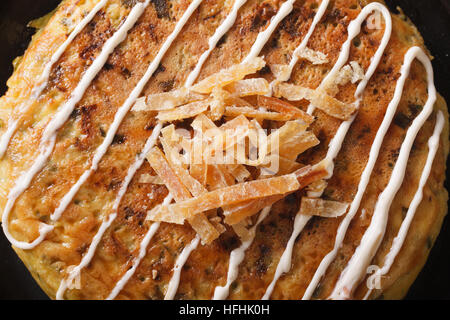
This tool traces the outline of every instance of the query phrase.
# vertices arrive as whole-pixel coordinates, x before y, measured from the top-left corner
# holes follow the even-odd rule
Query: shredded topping
[[[207,77],[191,88],[182,88],[169,92],[147,96],[138,100],[133,111],[157,112],[157,119],[164,124],[156,145],[147,155],[147,160],[157,176],[143,175],[140,181],[147,183],[163,183],[176,202],[158,205],[148,212],[147,220],[169,223],[183,224],[187,221],[200,237],[203,244],[211,243],[226,230],[225,224],[230,225],[242,240],[251,236],[247,227],[252,224],[252,217],[266,207],[272,205],[289,194],[312,185],[308,191],[319,190],[327,173],[327,165],[324,161],[316,165],[305,165],[297,162],[298,155],[321,143],[308,128],[315,118],[289,102],[307,99],[328,113],[341,119],[347,119],[354,112],[353,108],[320,91],[278,82],[272,89],[266,79],[251,77],[266,64],[262,58],[256,58],[246,63],[238,64]],[[311,59],[323,59],[323,55],[306,50],[303,54]],[[325,201],[321,206],[326,209],[337,209]],[[285,98],[269,97],[273,88],[276,96]],[[321,215],[334,216],[327,211]]]
[[[327,58],[326,54],[323,53],[318,51],[313,50],[307,47],[306,47],[301,50],[298,53],[299,58],[301,58],[307,60],[313,64],[316,65],[324,64],[329,62]]]
[[[349,204],[335,201],[324,200],[319,198],[311,198],[303,197],[301,201],[300,214],[318,216],[328,218],[336,218],[341,216],[346,213],[349,206]]]
[[[329,79],[324,85],[325,91],[332,96],[336,95],[339,91],[339,86],[343,86],[350,82],[353,84],[365,78],[364,72],[363,68],[359,64],[359,63],[355,61],[351,61],[349,64],[342,67],[336,76]]]
[[[312,89],[295,85],[284,83],[277,83],[274,87],[274,95],[278,97],[282,97],[291,101],[299,101],[305,99],[307,100],[316,107],[329,115],[342,120],[349,120],[356,110],[355,104],[347,104],[338,100],[327,94],[324,90],[318,89]]]

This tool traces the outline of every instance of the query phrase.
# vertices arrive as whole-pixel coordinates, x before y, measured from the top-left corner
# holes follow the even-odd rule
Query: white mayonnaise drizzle
[[[255,42],[252,46],[249,53],[243,61],[242,63],[248,62],[250,60],[258,56],[266,43],[270,38],[273,33],[280,22],[292,11],[295,0],[289,0],[282,4],[279,10],[276,14],[271,20],[268,27],[263,31],[259,33]],[[194,239],[193,242],[182,251],[181,255],[183,259],[179,261],[177,260],[178,269],[174,269],[174,272],[170,281],[171,286],[169,287],[171,294],[166,294],[165,300],[171,299],[176,293],[179,283],[180,273],[184,264],[187,260],[191,252],[197,248],[200,242]],[[196,78],[192,77],[188,77],[188,81],[190,80],[193,82],[188,85],[192,85]],[[231,28],[232,24],[228,23],[228,29]],[[193,72],[197,72],[195,68]],[[234,17],[233,22],[234,24],[235,18]]]
[[[227,283],[223,286],[218,286],[215,288],[213,300],[223,300],[227,298],[229,294],[229,290],[232,283],[237,279],[238,275],[238,268],[244,259],[246,250],[250,247],[253,242],[256,235],[257,228],[263,220],[267,217],[271,210],[271,206],[270,206],[263,209],[260,214],[257,221],[253,227],[249,230],[250,238],[242,242],[240,246],[232,251],[230,255],[229,262],[227,277]]]
[[[238,268],[245,256],[245,252],[251,245],[254,239],[254,234],[251,239],[243,242],[240,247],[232,251],[230,255],[228,272],[226,285],[224,287],[216,286],[213,300],[225,299],[229,294],[229,288],[232,282],[235,281],[238,275]],[[330,0],[323,0],[304,39],[302,41],[300,45],[295,50],[289,66],[287,79],[276,79],[273,81],[282,80],[287,80],[289,79],[296,64],[299,58],[298,53],[302,51],[306,46],[316,26],[323,16]],[[256,232],[257,227],[268,214],[270,211],[271,207],[266,207],[261,213],[257,222],[250,232]],[[286,15],[288,14],[282,13]]]
[[[197,64],[193,70],[189,75],[186,80],[185,87],[190,87],[195,81],[198,77],[203,66],[203,65],[212,52],[216,46],[218,42],[231,28],[234,24],[236,20],[239,9],[248,1],[246,0],[236,0],[233,5],[232,10],[221,24],[216,30],[214,34],[208,41],[209,48],[201,56]]]
[[[21,122],[21,115],[27,112],[31,106],[32,102],[36,100],[47,86],[52,67],[58,61],[65,51],[75,38],[95,16],[106,4],[108,0],[101,0],[81,21],[74,29],[63,43],[51,57],[45,66],[43,72],[40,76],[32,90],[29,98],[18,106],[18,118],[14,119],[12,118],[8,121],[8,125],[7,129],[0,139],[0,159],[3,157],[7,149],[11,139]]]
[[[424,65],[428,79],[428,99],[423,109],[413,122],[406,134],[406,137],[401,147],[399,156],[392,173],[391,178],[387,186],[380,195],[376,204],[370,225],[364,234],[358,247],[342,273],[330,297],[332,299],[346,299],[350,297],[355,287],[363,276],[374,255],[375,255],[384,236],[389,215],[390,207],[395,196],[402,185],[411,149],[415,139],[419,131],[432,112],[436,98],[436,90],[434,84],[434,80],[433,69],[430,60],[420,47],[413,47],[406,53],[404,63],[401,69],[401,75],[398,81],[393,98],[388,108],[396,109],[400,102],[406,80],[409,74],[412,62],[417,59]],[[383,121],[379,131],[380,133],[387,132],[391,121]],[[379,150],[380,145],[374,145]],[[378,151],[373,155],[378,157]]]
[[[173,300],[178,289],[181,273],[183,267],[187,261],[192,251],[194,251],[198,246],[200,242],[200,238],[198,233],[195,238],[191,242],[191,243],[185,247],[181,253],[177,258],[175,265],[173,269],[173,274],[169,282],[167,291],[165,295],[164,300]]]
[[[230,13],[216,30],[213,36],[208,41],[209,46],[208,50],[203,53],[193,71],[189,74],[183,87],[190,87],[194,83],[198,76],[204,63],[215,47],[222,36],[233,26],[236,19],[238,10],[244,5],[247,0],[236,0]],[[200,243],[194,239],[190,246],[184,249],[181,255],[186,257],[186,259],[178,261],[181,265],[180,269],[175,269],[170,282],[172,284],[169,288],[171,292],[174,291],[173,295],[175,295],[178,287],[180,275],[178,273],[178,280],[176,280],[177,277],[176,272],[181,272],[182,265],[187,261],[191,251],[195,250]],[[125,276],[125,278],[122,278],[113,290],[115,294],[109,296],[113,298],[117,295],[134,273],[130,271]],[[133,173],[130,172],[133,177],[135,172],[140,168],[143,162],[135,162],[132,167],[136,168]],[[149,242],[144,243],[144,240],[139,246],[145,250]],[[151,147],[147,149],[144,149],[141,154],[145,155],[150,151]],[[147,232],[156,232],[158,229],[160,224],[155,224],[155,231],[150,230]],[[167,291],[165,298],[169,299],[172,294]],[[125,183],[123,183],[124,193],[129,185]],[[141,259],[145,257],[145,255],[141,258],[136,260],[137,265],[140,263]],[[173,199],[170,195],[171,198],[169,202]],[[148,146],[148,140],[146,144]]]
[[[355,106],[358,111],[362,96],[362,94],[379,63],[390,38],[392,29],[392,23],[390,14],[387,8],[379,3],[374,2],[363,8],[357,18],[350,23],[348,27],[348,38],[344,43],[337,61],[332,69],[320,84],[319,88],[323,88],[329,81],[334,79],[338,73],[348,60],[353,39],[360,33],[362,24],[367,18],[371,14],[375,11],[382,13],[384,17],[386,26],[382,40],[378,49],[373,58],[364,78],[359,84],[355,93]],[[285,250],[275,272],[274,278],[264,294],[263,299],[269,299],[276,283],[281,275],[289,271],[291,267],[292,253],[294,247],[289,244],[294,244],[296,239],[312,216],[297,214],[294,223],[294,228]],[[340,150],[348,130],[356,117],[356,113],[352,118],[342,123],[338,129],[337,133],[330,143],[328,152],[326,158],[329,164],[328,169],[329,174],[328,179],[333,175],[334,161]],[[312,115],[315,110],[315,107],[310,105],[307,112]]]
[[[382,143],[392,121],[401,98],[405,82],[414,59],[421,61],[427,71],[429,98],[424,108],[408,130],[390,180],[387,187],[379,196],[370,225],[329,298],[336,299],[349,298],[355,287],[363,276],[368,265],[377,251],[385,232],[390,206],[403,181],[412,145],[419,131],[432,112],[436,96],[431,63],[421,48],[413,47],[407,52],[395,92],[371,149],[368,163],[363,172],[357,193],[348,213],[339,226],[334,248],[322,261],[302,299],[309,299],[341,246],[350,223],[357,212],[379,154]],[[117,45],[121,43],[149,4],[148,0],[135,5],[126,20],[116,33],[106,42],[99,55],[85,73],[69,99],[58,111],[45,128],[39,148],[39,154],[30,169],[18,179],[8,196],[8,200],[2,215],[2,225],[5,235],[14,246],[23,249],[31,249],[38,245],[54,227],[42,222],[39,228],[39,237],[30,243],[18,241],[9,233],[9,215],[18,197],[29,187],[34,176],[40,172],[53,151],[56,141],[56,133],[66,121],[86,90]],[[52,222],[58,220],[81,187],[98,167],[126,115],[154,73],[165,54],[202,0],[194,0],[180,19],[141,79],[125,102],[118,110],[103,142],[97,149],[90,167],[63,198],[51,217]],[[383,14],[385,21],[385,33],[378,49],[363,79],[359,84],[355,93],[355,104],[358,110],[366,86],[379,64],[392,32],[392,23],[389,11],[382,4],[374,2],[364,7],[359,15],[348,27],[348,38],[342,47],[338,60],[318,88],[322,88],[335,77],[348,60],[352,41],[360,32],[362,23],[374,10]],[[114,202],[113,212],[100,226],[80,264],[72,270],[67,278],[62,280],[56,295],[57,299],[63,299],[64,293],[85,266],[89,265],[104,234],[117,217],[119,206],[134,176],[145,160],[145,156],[156,143],[163,126],[160,122],[154,129],[143,149],[129,169]],[[428,143],[429,153],[417,190],[406,216],[387,256],[383,268],[378,270],[372,277],[387,274],[403,244],[416,211],[422,200],[424,187],[428,179],[439,145],[439,140],[444,124],[444,115],[439,110],[434,132]],[[28,100],[18,108],[22,114],[31,106],[31,99],[37,99],[47,85],[51,70],[72,41],[105,5],[108,0],[101,0],[76,27],[47,63]],[[238,268],[254,240],[257,227],[268,216],[271,207],[263,209],[255,225],[250,229],[251,238],[242,242],[241,246],[231,252],[226,284],[215,288],[214,299],[225,299],[229,294],[229,288],[238,275]],[[229,14],[208,41],[209,47],[201,56],[197,64],[186,80],[185,87],[190,87],[198,77],[202,67],[219,41],[235,23],[239,10],[248,0],[236,0]],[[291,268],[292,253],[295,241],[311,217],[297,214],[294,223],[293,231],[277,267],[275,274],[262,299],[269,299],[278,279]],[[284,2],[265,30],[259,33],[244,63],[258,56],[278,25],[293,9],[294,0]],[[150,242],[161,223],[153,223],[141,242],[139,254],[132,262],[132,266],[116,284],[107,299],[114,299],[134,274],[145,255]],[[166,300],[173,299],[178,289],[182,269],[192,251],[198,247],[200,240],[198,234],[178,257],[165,296]],[[332,140],[326,158],[330,162],[328,179],[333,175],[335,161],[348,131],[356,117],[356,113],[351,119],[343,122]],[[323,0],[304,39],[294,52],[289,64],[287,81],[299,59],[299,52],[305,48],[315,28],[325,13],[329,0]],[[0,139],[0,159],[4,154],[20,122],[20,118],[9,121],[7,130]],[[163,201],[167,206],[174,198],[169,194]],[[307,110],[310,115],[316,110],[311,104]],[[371,290],[365,296],[370,296]]]
[[[86,90],[106,62],[109,56],[114,50],[126,37],[128,32],[135,24],[137,20],[141,15],[148,4],[150,0],[147,0],[143,3],[140,2],[134,6],[127,18],[117,32],[114,33],[112,37],[107,40],[99,55],[87,70],[71,95],[70,99],[60,107],[58,111],[47,125],[44,130],[39,149],[39,154],[29,170],[27,171],[18,178],[15,185],[8,195],[8,200],[2,215],[2,226],[5,234],[8,239],[15,247],[26,250],[31,249],[38,245],[44,239],[46,234],[52,230],[53,226],[42,223],[39,229],[40,233],[39,237],[31,243],[15,240],[9,231],[9,215],[17,199],[30,185],[32,180],[37,173],[41,171],[53,151],[56,141],[56,136],[57,132],[65,123],[77,104],[82,98]]]
[[[329,4],[329,0],[323,0],[320,5],[309,29],[307,33],[302,41],[299,46],[295,49],[291,60],[288,66],[288,70],[286,79],[278,79],[276,80],[288,81],[292,74],[294,68],[298,62],[300,57],[300,53],[306,48],[309,41],[317,25],[323,17]]]
[[[388,273],[403,245],[416,212],[423,198],[423,191],[431,172],[433,163],[439,147],[440,138],[445,124],[445,119],[442,111],[438,111],[437,116],[436,123],[433,134],[428,141],[428,145],[429,151],[425,165],[423,169],[417,190],[410,205],[405,218],[402,223],[397,235],[393,241],[390,250],[386,256],[383,267],[377,270],[370,278],[375,279],[378,277],[382,277]],[[370,296],[372,289],[369,289],[364,299],[366,299]]]
[[[93,172],[97,170],[98,165],[105,154],[108,148],[111,144],[118,129],[123,120],[130,109],[139,97],[146,84],[157,69],[162,59],[192,14],[203,0],[194,0],[177,23],[174,30],[167,38],[145,73],[122,106],[118,110],[115,115],[114,120],[109,129],[104,140],[97,150],[92,161],[90,168],[84,172],[77,182],[66,195],[62,199],[59,206],[52,215],[52,220],[58,220],[61,215],[70,203],[75,195]]]
[[[232,251],[230,255],[228,272],[226,285],[223,287],[219,286],[215,287],[214,300],[226,299],[229,294],[229,288],[232,282],[235,281],[238,275],[238,268],[245,256],[245,252],[253,242],[255,234],[252,238],[243,242],[240,247]],[[299,53],[306,48],[310,38],[319,22],[325,13],[329,3],[329,0],[323,0],[321,3],[309,29],[305,37],[300,44],[294,51],[293,56],[289,64],[286,79],[275,79],[271,84],[271,88],[275,81],[286,81],[290,78],[294,68],[299,59]],[[256,228],[265,218],[270,211],[271,207],[267,207],[262,211],[258,220],[254,227],[252,228],[251,232],[256,232]],[[302,221],[297,221],[297,225],[303,223]],[[286,256],[284,260],[290,260]]]
[[[113,300],[120,292],[135,272],[141,261],[146,255],[148,245],[156,232],[159,228],[160,224],[159,222],[154,222],[151,226],[140,245],[139,256],[133,260],[132,268],[128,270],[116,284],[110,294],[107,298],[107,300]],[[169,205],[173,199],[172,195],[169,194],[163,201],[163,205]]]
[[[247,63],[252,59],[257,57],[273,33],[276,29],[278,25],[293,9],[293,4],[296,0],[288,0],[282,4],[279,10],[276,15],[272,17],[268,27],[263,31],[258,34],[256,40],[251,49],[249,53],[243,61],[243,63]]]
[[[297,215],[294,224],[293,232],[281,257],[276,269],[276,271],[273,279],[266,290],[265,294],[263,295],[262,300],[268,300],[270,297],[278,279],[285,273],[286,273],[290,270],[291,266],[292,253],[294,245],[295,245],[295,241],[297,237],[306,225],[311,218],[311,216],[301,215]]]
[[[313,293],[327,269],[336,256],[339,249],[342,245],[347,228],[357,211],[372,171],[369,164],[371,163],[369,158],[369,163],[366,167],[366,171],[363,172],[359,186],[362,191],[356,195],[348,212],[339,227],[336,238],[333,250],[326,255],[322,260],[311,281],[302,299],[310,299]],[[381,43],[374,57],[364,78],[360,83],[355,93],[358,105],[361,100],[362,94],[368,82],[379,64],[383,53],[389,41],[392,31],[392,20],[389,12],[385,7],[380,4],[372,3],[384,16],[385,24],[385,32]],[[342,123],[335,137],[330,144],[330,148],[327,154],[327,158],[334,160],[341,148],[344,139],[348,131],[356,116],[349,120]],[[368,13],[366,12],[364,19],[368,17]],[[368,176],[367,181],[364,177]],[[363,22],[360,19],[360,24]]]
[[[121,123],[132,106],[141,93],[145,86],[156,70],[162,59],[169,48],[191,16],[203,0],[194,0],[177,23],[174,29],[165,41],[155,58],[149,66],[146,72],[131,93],[123,105],[119,108],[104,140],[97,150],[90,168],[84,172],[78,181],[64,197],[59,206],[54,213],[54,219],[58,220],[81,186],[97,168],[100,161],[106,152],[112,141]],[[162,128],[162,124],[158,124],[154,129],[151,136],[147,140],[142,152],[137,155],[134,163],[128,170],[127,175],[115,199],[113,207],[113,213],[110,214],[107,221],[103,222],[94,238],[101,238],[111,224],[116,219],[120,203],[128,188],[136,172],[142,165],[147,154],[155,144]],[[90,245],[88,253],[93,252],[91,254],[84,256],[80,265],[73,269],[68,278],[69,283],[80,273],[82,268],[90,263],[98,245],[99,241],[93,241]],[[123,287],[139,264],[141,259],[138,256],[133,263],[137,266],[129,270],[117,284],[111,293],[109,297],[115,296],[120,292],[119,288]],[[158,230],[158,225],[153,224],[149,231]],[[148,240],[147,236],[143,240],[143,244]],[[62,283],[61,287],[67,287]],[[62,288],[61,291],[66,291]]]
[[[63,279],[60,284],[56,297],[59,300],[64,298],[64,294],[67,289],[69,284],[73,282],[80,274],[83,268],[89,265],[96,251],[98,245],[104,234],[116,219],[120,203],[127,189],[127,188],[139,166],[140,167],[145,159],[145,155],[149,152],[145,153],[142,153],[136,156],[136,161],[133,166],[130,167],[118,193],[113,205],[113,212],[109,215],[107,220],[103,221],[92,241],[87,252],[83,257],[79,265],[71,270],[67,279]],[[153,130],[151,137],[148,139],[146,147],[144,149],[149,150],[153,147],[161,131],[162,125],[158,124]],[[146,239],[144,236],[143,243]]]

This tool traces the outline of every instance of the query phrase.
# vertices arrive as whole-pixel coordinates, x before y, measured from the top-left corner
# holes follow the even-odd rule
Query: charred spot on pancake
[[[95,110],[97,109],[97,105],[95,104],[91,104],[93,105],[89,105],[83,106],[79,108],[81,116],[81,132],[89,137],[91,137],[93,134],[92,115]]]
[[[357,138],[359,140],[361,139],[371,132],[371,130],[370,126],[366,124],[367,125],[364,125],[359,134]]]
[[[132,75],[131,71],[127,68],[126,67],[122,67],[121,69],[121,73],[124,77],[125,79],[129,79]]]
[[[333,4],[334,3],[330,2],[330,5],[327,10],[328,14],[324,17],[323,22],[325,24],[330,24],[334,26],[337,26],[340,21],[346,17],[346,14],[341,11],[340,9],[336,8],[330,9],[330,8]]]
[[[401,111],[396,114],[393,123],[394,121],[394,124],[403,129],[407,129],[409,126],[411,122],[411,119]]]
[[[239,240],[237,236],[229,232],[223,234],[223,236],[218,239],[218,244],[222,249],[226,251],[230,251],[236,249],[239,245]]]
[[[119,145],[124,143],[126,140],[126,136],[125,136],[122,134],[116,134],[113,139],[112,144],[112,145],[119,144]]]
[[[72,119],[74,119],[78,118],[78,117],[81,113],[81,112],[79,108],[74,108],[74,109],[70,115],[71,120]]]
[[[285,32],[290,35],[291,38],[297,37],[301,35],[299,26],[306,20],[309,19],[311,11],[307,12],[303,7],[301,8],[295,7],[289,15],[280,23],[280,27],[279,30],[283,30]]]
[[[49,78],[49,86],[53,85],[61,91],[63,92],[67,92],[68,88],[66,84],[65,85],[65,80],[64,75],[65,77],[65,71],[62,65],[58,64],[54,69],[51,74]]]
[[[141,227],[143,226],[145,219],[145,213],[141,211],[137,211],[127,206],[127,207],[124,208],[125,218],[125,220],[130,221],[132,221],[132,223],[137,223],[138,226]]]
[[[159,64],[153,75],[155,76],[159,74],[160,73],[164,72],[166,69],[162,63],[159,63]]]
[[[224,43],[225,45],[225,43],[227,39],[227,34],[224,34],[219,40],[217,43],[217,48],[220,48]]]
[[[136,215],[136,212],[131,208],[127,206],[127,207],[124,208],[125,218],[127,220],[132,217]]]
[[[264,75],[270,74],[271,72],[270,67],[267,65],[266,65],[258,71],[259,75],[263,76]]]
[[[115,66],[114,65],[114,64],[107,62],[106,64],[105,62],[104,69],[108,71],[110,70],[113,70]]]
[[[264,26],[269,22],[271,18],[275,13],[275,12],[274,8],[267,3],[263,4],[257,8],[257,11],[252,20],[250,27],[250,31],[255,32],[257,32],[260,28]]]
[[[113,178],[109,184],[108,183],[107,190],[109,191],[118,189],[116,188],[121,185],[121,180]]]
[[[151,1],[154,6],[157,13],[157,17],[161,19],[163,18],[168,19],[170,19],[170,15],[168,1],[166,0],[151,0]]]
[[[163,81],[159,83],[159,86],[163,92],[167,92],[171,91],[174,87],[175,81],[174,79],[170,79],[172,80]]]
[[[89,22],[87,26],[87,31],[89,32],[93,32],[95,29],[97,25],[97,22],[94,20],[93,20]]]
[[[137,4],[138,0],[121,0],[122,4],[126,7],[130,8]]]
[[[81,59],[86,60],[93,59],[94,54],[95,50],[99,48],[102,45],[99,43],[94,43],[92,44],[87,46],[82,49],[79,55]]]
[[[265,244],[261,244],[258,248],[259,252],[258,258],[255,263],[256,271],[259,274],[264,274],[266,273],[271,260],[271,248]]]

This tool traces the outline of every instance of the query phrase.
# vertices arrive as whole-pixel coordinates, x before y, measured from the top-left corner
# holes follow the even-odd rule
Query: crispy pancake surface
[[[30,242],[39,235],[39,222],[50,223],[50,215],[58,206],[61,199],[89,166],[96,148],[101,144],[116,112],[131,92],[191,2],[183,0],[152,0],[127,37],[114,51],[98,75],[90,85],[68,120],[58,132],[56,145],[43,170],[36,175],[28,189],[18,199],[10,217],[10,228],[14,238]],[[129,112],[98,168],[81,188],[45,240],[32,250],[15,249],[36,280],[48,295],[53,298],[69,267],[80,263],[101,223],[112,211],[113,203],[130,166],[156,125],[155,114]],[[434,131],[437,109],[445,113],[446,122],[431,174],[424,189],[424,195],[404,244],[391,269],[371,298],[396,299],[404,296],[424,264],[447,212],[447,192],[443,186],[448,148],[448,116],[445,101],[439,96],[431,115],[417,136],[408,163],[405,179],[390,209],[386,233],[372,264],[382,264],[398,231],[419,184],[420,175],[428,155],[428,140]],[[0,163],[0,203],[3,210],[8,193],[21,173],[33,163],[44,128],[60,105],[68,99],[84,73],[99,54],[104,44],[118,29],[137,1],[111,0],[73,41],[52,69],[48,85],[33,105],[11,141],[8,151]],[[425,47],[420,34],[407,18],[401,15],[392,15],[393,33],[380,63],[364,92],[360,109],[337,158],[333,175],[324,194],[325,199],[346,202],[353,200],[374,139],[393,95],[405,54],[412,46]],[[139,183],[139,175],[154,172],[147,162],[137,172],[120,205],[118,216],[102,239],[91,262],[81,273],[81,288],[66,290],[65,299],[105,299],[119,280],[130,268],[139,251],[140,244],[151,224],[146,218],[147,211],[163,201],[168,192],[163,185]],[[428,97],[426,73],[422,64],[414,61],[395,118],[383,143],[381,152],[359,210],[350,226],[342,246],[313,295],[314,300],[328,297],[368,226],[378,197],[388,183],[407,129],[423,107]],[[303,193],[299,191],[276,203],[268,217],[258,227],[255,238],[239,268],[239,273],[230,290],[229,299],[260,299],[271,281],[292,231],[294,219]],[[29,96],[34,83],[43,70],[46,59],[54,53],[77,23],[95,6],[95,1],[65,0],[36,35],[8,83],[9,91],[0,101],[1,133],[6,130],[8,118],[16,112],[19,104]],[[230,11],[234,2],[205,0],[192,15],[163,58],[158,68],[144,89],[144,95],[169,91],[181,87],[203,52],[208,49],[208,40]],[[196,235],[190,226],[162,223],[149,245],[145,257],[117,299],[163,299],[178,256]],[[337,229],[343,217],[331,219],[313,216],[295,242],[291,270],[280,278],[271,294],[271,299],[301,299],[324,255],[333,249]],[[308,42],[308,47],[326,54],[330,62],[317,66],[301,59],[295,67],[290,82],[315,89],[335,64],[347,35],[347,26],[370,1],[336,0],[331,2]],[[230,253],[242,243],[231,228],[211,244],[199,246],[190,256],[183,268],[176,299],[212,299],[216,285],[225,285]],[[249,0],[240,10],[234,25],[218,44],[204,64],[198,80],[242,61],[248,53],[258,34],[265,29],[284,1],[272,0]],[[310,27],[320,1],[301,0],[294,2],[294,9],[279,25],[261,52],[268,65],[287,64]],[[341,121],[317,110],[312,129],[322,143],[300,156],[299,163],[316,163],[323,159]],[[357,61],[366,71],[383,35],[383,29],[371,29],[364,23],[361,32],[352,44],[349,61]],[[353,102],[356,85],[350,83],[341,88],[336,98],[347,103]],[[364,279],[354,293],[355,300],[362,298],[367,290]],[[274,80],[269,67],[259,71],[259,76]],[[299,108],[306,110],[308,104],[298,103]]]

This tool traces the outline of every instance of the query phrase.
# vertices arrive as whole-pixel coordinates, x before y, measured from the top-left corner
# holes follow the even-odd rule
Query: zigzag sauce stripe
[[[7,129],[0,139],[0,159],[3,157],[13,136],[21,122],[21,116],[29,110],[34,100],[38,99],[47,85],[50,76],[51,70],[54,65],[61,57],[67,48],[81,31],[85,28],[88,23],[92,21],[95,16],[106,4],[108,0],[101,0],[82,20],[74,29],[63,43],[51,57],[45,66],[43,72],[37,81],[38,84],[31,90],[31,93],[29,98],[18,106],[18,111],[19,117],[15,119],[11,118],[8,123]]]
[[[336,63],[332,69],[322,82],[319,88],[325,87],[337,74],[349,59],[351,45],[354,38],[360,33],[362,24],[367,18],[371,14],[375,11],[382,13],[385,20],[385,31],[379,47],[373,58],[364,78],[359,84],[355,93],[355,104],[358,110],[362,98],[362,94],[380,61],[391,36],[392,28],[392,23],[390,14],[387,8],[381,4],[374,2],[364,7],[356,19],[351,22],[348,27],[348,37],[342,47],[341,52]],[[294,221],[294,228],[285,251],[283,253],[272,281],[269,285],[262,299],[269,299],[277,281],[282,275],[290,270],[291,266],[293,246],[296,239],[312,216],[297,214]],[[328,171],[329,173],[328,178],[332,177],[334,165],[334,160],[338,154],[347,133],[356,116],[356,113],[351,119],[343,122],[340,126],[334,138],[330,143],[328,152],[326,158],[329,164]],[[315,111],[315,107],[311,104],[308,109],[308,113],[311,114]]]
[[[428,99],[423,109],[413,122],[406,134],[406,137],[401,147],[399,156],[392,173],[391,178],[387,186],[379,197],[374,210],[371,223],[362,238],[360,244],[341,275],[330,297],[333,299],[348,299],[363,276],[384,237],[391,204],[403,181],[411,149],[415,139],[419,131],[432,112],[437,96],[434,84],[434,78],[432,66],[430,60],[420,47],[413,47],[406,53],[404,63],[401,69],[401,75],[398,81],[393,98],[388,108],[390,112],[388,116],[384,120],[377,134],[380,138],[374,143],[369,160],[372,163],[376,162],[383,139],[392,121],[395,112],[400,102],[406,80],[409,74],[412,62],[417,59],[424,65],[428,79]],[[370,179],[370,175],[364,176],[366,182]],[[359,207],[360,201],[357,202],[354,207]]]
[[[32,165],[28,170],[17,179],[15,185],[9,193],[7,202],[2,215],[2,224],[3,230],[7,238],[15,247],[26,250],[34,248],[45,239],[45,236],[55,227],[41,222],[39,229],[39,237],[30,243],[16,240],[9,232],[9,215],[17,199],[30,185],[33,179],[43,168],[54,149],[57,131],[62,127],[67,120],[77,104],[82,98],[86,90],[105,64],[109,56],[120,43],[125,40],[128,32],[135,24],[137,20],[141,15],[148,4],[150,0],[147,0],[143,3],[140,2],[133,7],[129,15],[117,32],[114,33],[112,37],[107,40],[99,55],[87,70],[71,95],[70,99],[65,103],[53,117],[45,128],[39,146],[39,153]]]

